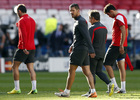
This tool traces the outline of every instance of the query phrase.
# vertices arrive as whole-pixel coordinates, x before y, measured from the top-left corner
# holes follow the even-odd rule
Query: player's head
[[[80,9],[78,4],[72,4],[69,6],[69,10],[71,14],[72,18],[75,18],[79,16],[80,14]]]
[[[108,4],[104,7],[104,13],[108,15],[109,17],[114,18],[116,15],[115,11],[116,13],[116,8],[111,4],[110,3]]]
[[[17,15],[20,17],[27,12],[27,10],[24,4],[18,4],[16,9],[17,11]]]
[[[88,12],[89,16],[89,22],[92,24],[96,22],[99,22],[100,20],[100,15],[98,11],[96,10],[91,10]]]

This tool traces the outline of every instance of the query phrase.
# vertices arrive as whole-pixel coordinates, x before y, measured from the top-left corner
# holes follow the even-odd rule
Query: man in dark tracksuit
[[[97,97],[96,91],[94,85],[94,80],[90,70],[89,61],[89,55],[90,55],[92,59],[93,57],[94,59],[95,55],[93,47],[91,43],[90,34],[89,36],[88,26],[86,21],[80,14],[80,10],[78,4],[71,4],[69,7],[70,12],[73,19],[74,17],[75,21],[73,29],[74,39],[73,43],[70,47],[69,49],[70,57],[70,65],[69,69],[68,76],[66,84],[66,87],[64,91],[59,93],[56,93],[54,94],[60,97],[69,97],[70,95],[70,90],[74,81],[75,76],[75,72],[79,65],[80,67],[81,65],[82,70],[86,77],[89,84],[91,93],[87,96],[89,97],[93,97],[93,98]]]
[[[113,94],[114,84],[110,83],[112,82],[110,81],[105,73],[104,74],[102,70],[104,55],[105,55],[105,51],[106,45],[105,47],[107,36],[107,28],[101,23],[100,22],[100,15],[98,11],[96,10],[91,10],[89,13],[89,21],[91,24],[91,28],[90,26],[89,31],[91,38],[92,44],[95,51],[96,56],[94,57],[96,58],[91,58],[90,56],[90,69],[92,74],[94,78],[94,85],[96,82],[95,74],[102,80],[107,84],[109,91],[109,96],[111,96]],[[89,94],[90,90],[89,92],[81,96],[87,96],[85,95]]]

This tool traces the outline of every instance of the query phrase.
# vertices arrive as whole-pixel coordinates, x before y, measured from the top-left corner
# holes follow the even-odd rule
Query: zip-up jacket
[[[97,22],[92,25],[91,26],[89,29],[89,32],[91,37],[92,45],[95,51],[96,57],[99,58],[104,58],[106,46],[105,47],[107,36],[107,29],[104,25],[99,22]]]

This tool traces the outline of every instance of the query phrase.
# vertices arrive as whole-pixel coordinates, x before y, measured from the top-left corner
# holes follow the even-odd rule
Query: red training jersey
[[[20,49],[35,50],[34,36],[35,30],[35,25],[36,25],[34,20],[29,16],[27,15],[29,14],[26,14],[22,16],[21,17],[17,24],[19,31],[18,35],[19,34],[18,48]]]
[[[121,36],[122,32],[121,34],[120,26],[124,25],[125,26],[126,34],[125,40],[123,46],[126,47],[127,45],[127,31],[128,25],[127,24],[127,20],[125,16],[119,13],[118,13],[115,18],[114,21],[112,32],[112,43],[110,43],[114,46],[120,46],[121,38]]]

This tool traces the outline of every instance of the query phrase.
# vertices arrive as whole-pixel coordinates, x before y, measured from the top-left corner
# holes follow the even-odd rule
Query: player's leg
[[[66,85],[66,89],[70,90],[74,81],[75,77],[75,72],[78,66],[76,65],[70,65],[69,72],[68,70],[68,75]]]
[[[103,81],[108,85],[111,81],[109,79],[106,74],[102,71],[103,65],[103,59],[99,58],[101,59],[98,59],[98,61],[96,69],[96,75]]]
[[[94,80],[94,86],[96,83],[96,79],[95,74],[97,62],[97,59],[93,58],[92,59],[89,55],[90,61],[90,70],[93,76]],[[91,92],[90,88],[89,86],[89,91],[86,93],[80,96],[86,96],[87,97]]]
[[[32,85],[32,89],[31,90],[28,94],[37,94],[37,90],[36,85],[37,81],[36,83],[36,74],[34,70],[34,62],[35,50],[28,50],[29,52],[29,54],[25,62],[25,63],[27,66],[28,70],[30,74],[31,81]]]
[[[125,64],[125,59],[127,51],[127,49],[125,46],[124,49],[125,53],[124,54],[120,54],[117,60],[119,62],[117,63],[120,73],[121,87],[120,91],[117,92],[120,93],[126,93],[126,77]]]
[[[114,83],[114,91],[118,91],[118,89],[119,89],[114,75],[113,68],[112,67],[119,55],[119,47],[113,46],[111,44],[107,51],[104,59],[104,65],[109,76],[112,83]]]
[[[68,70],[68,75],[67,79],[66,86],[64,91],[59,93],[56,93],[54,94],[60,97],[69,97],[70,95],[70,91],[75,78],[75,73],[78,66],[76,65],[71,65],[70,63],[69,72]]]
[[[121,90],[117,92],[122,93],[126,93],[126,80],[125,82],[126,78],[126,73],[124,65],[125,67],[125,59],[121,59],[123,60],[118,61],[118,63],[117,63],[120,73],[121,86]]]
[[[103,81],[107,84],[108,91],[107,92],[109,95],[110,96],[113,94],[114,90],[114,83],[111,82],[107,76],[102,70],[103,64],[103,60],[104,59],[100,58],[98,60],[96,71],[96,75]]]
[[[21,93],[19,81],[19,69],[18,71],[19,65],[22,64],[20,63],[25,61],[23,60],[25,60],[27,56],[24,54],[23,50],[17,49],[14,55],[13,60],[12,70],[13,70],[14,83],[15,87],[12,91],[6,93],[11,94],[17,94]]]
[[[27,64],[26,63],[28,70],[30,74],[31,81],[32,85],[32,89],[31,90],[28,94],[37,94],[37,90],[36,85],[37,81],[36,83],[36,74],[34,70],[34,66],[33,68],[34,63],[28,63]]]
[[[90,89],[91,93],[90,92],[89,97],[97,97],[97,96],[94,84],[94,80],[90,70],[90,66],[88,65],[86,66],[82,66],[82,70],[87,79],[87,81],[91,90]]]
[[[95,89],[93,76],[92,75],[90,71],[90,69],[89,65],[85,66],[82,66],[82,70],[87,79],[88,83],[90,87],[90,89]]]
[[[11,91],[6,93],[11,94],[17,94],[21,93],[19,81],[19,69],[18,71],[19,65],[22,63],[18,61],[14,61],[12,67],[13,74],[14,80],[14,84],[15,88]]]
[[[96,83],[96,77],[95,76],[97,65],[98,60],[95,58],[91,58],[90,56],[90,70],[93,76],[94,80],[94,86]]]

